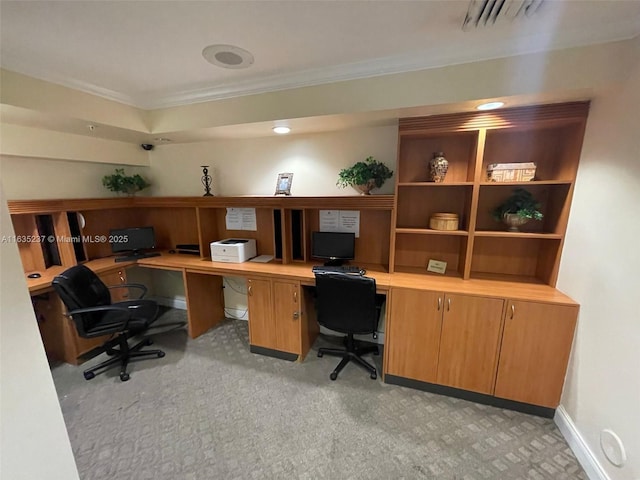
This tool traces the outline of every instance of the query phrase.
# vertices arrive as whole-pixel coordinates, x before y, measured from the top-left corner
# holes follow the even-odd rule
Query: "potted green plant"
[[[145,179],[138,174],[135,174],[131,176],[126,175],[123,168],[116,168],[114,174],[104,176],[101,184],[111,191],[133,195],[137,192],[149,187],[150,185]]]
[[[336,184],[343,189],[348,186],[352,186],[361,191],[363,195],[369,195],[372,188],[380,188],[386,180],[394,174],[384,163],[380,162],[370,155],[363,161],[359,161],[349,168],[345,168],[340,171],[338,180]]]
[[[514,190],[512,195],[508,198],[500,205],[493,210],[493,216],[496,220],[504,223],[509,226],[508,230],[517,232],[519,227],[531,220],[541,221],[543,217],[543,213],[539,210],[540,204],[533,196],[530,192],[522,188],[519,188]]]

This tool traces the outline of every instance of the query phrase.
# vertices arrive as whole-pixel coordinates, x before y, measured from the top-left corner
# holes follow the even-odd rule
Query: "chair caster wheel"
[[[319,351],[317,354],[317,358],[318,357],[322,358],[323,357],[323,353]]]
[[[161,351],[159,353],[158,351],[157,357],[160,358],[164,357],[165,356],[165,352]]]
[[[375,380],[377,379],[377,374],[375,373],[371,374],[370,375],[370,379]]]
[[[120,380],[123,382],[128,381],[130,379],[130,375],[127,373],[121,373],[120,376]]]
[[[91,372],[85,372],[83,373],[85,380],[90,380],[94,378],[95,377],[95,373]]]
[[[330,374],[330,378],[333,382],[334,381],[336,380],[338,375],[336,374],[338,373],[333,372]]]
[[[148,346],[152,345],[153,343],[153,341],[149,338],[145,340],[145,345]]]

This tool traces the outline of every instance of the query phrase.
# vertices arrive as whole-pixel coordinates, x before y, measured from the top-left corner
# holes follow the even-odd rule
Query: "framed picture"
[[[287,195],[291,195],[291,191],[290,193],[292,183],[293,173],[279,173],[278,177],[275,194],[276,195],[282,194]]]

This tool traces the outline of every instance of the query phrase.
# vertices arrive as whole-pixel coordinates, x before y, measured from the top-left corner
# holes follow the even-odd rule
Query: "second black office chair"
[[[54,278],[52,284],[68,310],[68,315],[72,318],[79,336],[85,338],[93,338],[110,334],[115,336],[102,345],[99,352],[105,352],[112,357],[84,371],[84,377],[88,380],[94,378],[97,370],[106,370],[120,364],[120,381],[127,381],[130,377],[127,368],[129,361],[134,358],[155,358],[164,357],[165,353],[160,350],[141,350],[143,346],[151,345],[151,339],[145,338],[130,348],[128,338],[145,330],[156,320],[158,313],[158,306],[156,302],[142,298],[146,292],[144,285],[136,284],[118,285],[110,288],[135,288],[142,289],[142,296],[138,299],[112,303],[109,289],[93,271],[80,264],[67,270]]]
[[[320,348],[317,356],[329,355],[343,358],[330,375],[330,380],[335,380],[340,372],[351,360],[369,372],[371,379],[377,379],[377,372],[374,366],[362,358],[363,354],[371,353],[378,354],[378,347],[374,345],[363,346],[354,339],[354,334],[371,334],[376,332],[377,328],[380,307],[377,303],[375,279],[363,276],[333,272],[315,273],[317,294],[316,307],[318,323],[329,329],[347,334],[345,341],[346,349]]]

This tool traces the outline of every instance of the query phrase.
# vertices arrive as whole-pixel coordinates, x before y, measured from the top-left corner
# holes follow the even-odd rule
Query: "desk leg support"
[[[196,338],[217,324],[224,320],[224,306],[222,277],[213,275],[194,273],[184,271],[184,277],[185,293],[187,302],[188,322],[188,333],[191,338]]]

